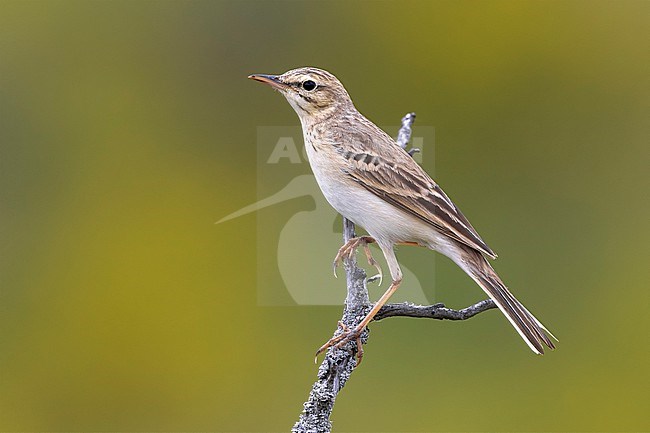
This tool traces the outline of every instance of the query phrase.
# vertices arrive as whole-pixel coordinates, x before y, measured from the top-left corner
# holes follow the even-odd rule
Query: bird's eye
[[[307,80],[302,83],[302,85],[303,89],[307,91],[311,91],[315,89],[316,88],[316,84],[314,81],[310,80]]]

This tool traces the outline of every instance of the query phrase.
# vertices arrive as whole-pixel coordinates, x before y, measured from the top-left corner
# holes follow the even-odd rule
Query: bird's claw
[[[363,246],[368,263],[378,271],[378,274],[367,280],[370,281],[374,281],[379,279],[379,285],[381,285],[383,274],[382,270],[378,263],[374,259],[368,245],[375,242],[375,239],[369,236],[362,236],[351,239],[344,245],[340,248],[333,262],[333,266],[334,276],[337,277],[336,271],[343,259],[348,259],[352,257],[356,250],[360,245]]]
[[[364,250],[368,263],[376,269],[378,273],[367,280],[368,282],[372,282],[378,280],[378,286],[381,286],[383,279],[383,274],[382,270],[380,266],[374,259],[371,254],[368,244],[364,242]]]
[[[337,268],[341,263],[345,259],[350,259],[353,255],[360,242],[359,239],[361,238],[353,238],[341,247],[338,251],[335,257],[333,262],[333,266],[334,276],[337,277]]]
[[[336,335],[329,340],[317,350],[314,360],[316,364],[319,355],[327,350],[328,348],[333,347],[340,349],[350,341],[355,340],[356,344],[357,367],[361,362],[364,354],[361,339],[361,333],[363,328],[359,329],[358,327],[351,329],[343,322],[339,320],[338,326],[341,330],[340,334]]]

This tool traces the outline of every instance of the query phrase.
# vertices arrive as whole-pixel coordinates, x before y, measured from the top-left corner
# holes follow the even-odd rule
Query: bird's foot
[[[383,275],[381,267],[379,265],[372,256],[370,249],[368,245],[377,241],[369,236],[359,236],[351,239],[344,245],[340,248],[333,262],[333,268],[335,277],[337,277],[336,269],[343,259],[348,259],[353,256],[359,246],[363,246],[368,263],[378,271],[378,274],[369,278],[368,281],[372,281],[379,280],[379,285],[381,285]]]
[[[364,353],[361,340],[361,333],[364,327],[351,329],[341,321],[338,321],[338,327],[342,330],[340,334],[336,335],[318,349],[315,355],[315,363],[318,356],[329,348],[334,347],[340,349],[349,342],[355,340],[356,344],[357,367],[361,363]]]

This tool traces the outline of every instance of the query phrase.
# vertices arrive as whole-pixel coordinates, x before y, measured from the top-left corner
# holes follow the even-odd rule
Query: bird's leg
[[[346,325],[339,321],[339,326],[342,330],[341,334],[333,337],[327,342],[319,348],[315,355],[316,357],[330,347],[335,346],[336,348],[340,348],[347,343],[353,340],[356,340],[357,352],[357,367],[361,362],[364,354],[360,337],[362,332],[369,323],[397,289],[401,283],[401,277],[400,279],[392,281],[391,285],[360,323],[353,329],[349,329]]]
[[[379,285],[381,282],[383,273],[381,268],[372,256],[370,249],[368,245],[377,241],[369,236],[359,236],[351,239],[339,249],[333,263],[333,268],[335,277],[337,276],[336,269],[343,259],[352,257],[358,247],[363,246],[366,257],[369,264],[377,269],[378,274],[370,278],[369,281],[379,278]]]

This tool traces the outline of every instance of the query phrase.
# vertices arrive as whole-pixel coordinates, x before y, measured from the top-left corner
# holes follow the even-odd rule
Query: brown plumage
[[[401,283],[402,273],[394,252],[394,246],[403,243],[420,245],[439,252],[450,258],[470,276],[495,302],[524,340],[535,353],[543,354],[545,346],[555,348],[547,330],[510,292],[484,257],[496,258],[496,254],[490,249],[464,215],[430,176],[387,134],[357,111],[345,89],[338,79],[328,72],[314,68],[299,68],[277,76],[252,74],[249,78],[267,83],[284,95],[299,116],[302,126],[308,158],[317,181],[328,202],[342,215],[364,228],[380,247],[388,264],[392,280],[390,287],[359,326],[326,343],[319,352],[334,344],[339,345],[358,337],[360,333]],[[353,241],[339,250],[346,253],[369,240],[363,239]]]

